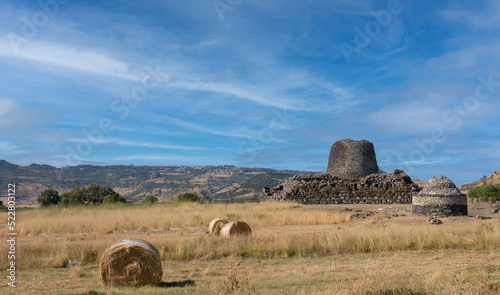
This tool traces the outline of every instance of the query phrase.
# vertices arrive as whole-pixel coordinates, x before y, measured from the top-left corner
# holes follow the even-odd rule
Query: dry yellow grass
[[[320,258],[307,258],[264,260],[250,259],[222,259],[215,261],[194,260],[189,262],[163,262],[164,274],[160,287],[125,288],[116,288],[108,291],[98,284],[98,268],[91,266],[63,269],[26,270],[20,273],[16,290],[2,288],[2,294],[170,294],[305,294],[309,295],[344,294],[464,294],[491,295],[499,293],[500,287],[498,278],[500,274],[499,253],[456,250],[426,252],[398,252],[375,255],[371,254],[340,255]]]
[[[163,262],[165,282],[195,280],[196,286],[168,289],[169,294],[185,293],[196,294],[368,294],[372,291],[376,294],[496,294],[500,288],[500,263],[493,260],[500,257],[500,223],[498,219],[480,220],[465,217],[444,219],[444,224],[439,226],[428,225],[426,218],[409,216],[388,219],[388,214],[378,213],[366,220],[352,219],[342,206],[307,206],[283,203],[262,203],[258,204],[212,204],[208,205],[192,204],[144,207],[114,208],[80,208],[19,211],[17,215],[19,238],[17,263],[21,268],[19,283],[26,285],[20,294],[30,294],[38,289],[51,290],[41,285],[41,281],[56,281],[62,274],[70,280],[78,281],[82,293],[98,283],[97,261],[107,247],[125,238],[146,240],[156,247]],[[213,217],[244,220],[252,226],[253,236],[223,239],[206,234],[206,226]],[[82,262],[79,269],[65,268],[68,259]],[[140,291],[153,294],[164,294],[165,288],[147,288]],[[117,294],[135,294],[137,289],[119,289]],[[1,255],[0,263],[3,270],[7,265],[7,255]],[[0,253],[6,253],[7,243],[0,243]],[[53,286],[61,294],[71,289]],[[5,238],[5,226],[0,225],[0,236]],[[232,265],[229,261],[238,261],[238,265]],[[476,289],[479,293],[469,293]],[[0,218],[7,219],[2,213]]]
[[[206,227],[212,218],[220,216],[230,219],[239,219],[244,220],[253,226],[313,225],[350,222],[350,215],[330,208],[326,209],[319,208],[312,213],[307,206],[287,203],[228,204],[212,204],[184,203],[176,205],[161,205],[149,207],[83,208],[65,208],[61,209],[55,208],[18,212],[17,232],[21,236],[31,236],[61,234],[96,233],[105,233],[109,231],[132,231],[142,227],[152,230],[166,230],[178,228],[191,228]]]

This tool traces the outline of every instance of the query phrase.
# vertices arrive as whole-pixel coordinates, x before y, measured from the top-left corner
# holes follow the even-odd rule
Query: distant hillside
[[[485,176],[481,179],[475,182],[469,184],[465,184],[460,187],[461,192],[463,193],[467,193],[474,188],[478,186],[489,185],[493,185],[500,184],[500,171],[495,171],[492,175],[488,176]]]
[[[48,188],[56,189],[61,193],[66,192],[77,186],[87,186],[93,183],[108,186],[114,189],[124,197],[133,201],[140,201],[151,195],[158,196],[161,202],[175,197],[180,193],[206,190],[212,199],[239,200],[256,200],[264,186],[271,187],[277,185],[287,178],[303,172],[288,170],[277,170],[262,168],[241,168],[229,165],[196,167],[192,166],[126,166],[122,165],[104,166],[86,165],[58,168],[47,165],[32,164],[28,166],[19,166],[0,159],[0,200],[5,201],[8,183],[17,183],[18,205],[37,205],[36,199],[42,191]]]

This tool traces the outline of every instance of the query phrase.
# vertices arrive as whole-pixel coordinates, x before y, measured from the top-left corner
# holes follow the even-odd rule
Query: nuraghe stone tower
[[[467,196],[459,191],[453,182],[444,176],[435,176],[428,181],[424,187],[418,194],[413,196],[412,207],[412,213],[415,215],[430,215],[434,214],[439,215],[468,215]]]
[[[366,140],[357,141],[349,139],[344,139],[337,142],[331,147],[327,171],[328,174],[336,175],[345,178],[358,178],[379,172],[374,147],[372,143]]]
[[[335,143],[331,148],[327,173],[297,175],[288,179],[283,183],[274,188],[264,188],[263,198],[269,200],[295,202],[306,204],[354,204],[358,203],[365,204],[410,204],[412,196],[418,189],[409,176],[401,170],[396,169],[393,173],[380,173],[378,167],[374,147],[371,142],[364,140],[358,141],[345,139]]]

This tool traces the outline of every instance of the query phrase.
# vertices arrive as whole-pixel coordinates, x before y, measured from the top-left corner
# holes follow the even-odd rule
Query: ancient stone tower
[[[413,195],[412,200],[412,212],[416,215],[430,215],[434,214],[439,215],[467,215],[468,211],[466,195],[461,193],[457,188],[453,182],[444,176],[435,176],[429,180],[421,191],[417,195]]]
[[[414,184],[409,176],[401,170],[397,169],[392,173],[379,173],[373,144],[366,140],[356,141],[348,139],[343,139],[332,146],[330,153],[327,173],[309,174],[300,174],[286,180],[281,184],[273,188],[263,188],[263,199],[284,202],[296,202],[306,204],[411,204],[412,195],[418,191],[418,187]]]
[[[344,139],[332,145],[330,152],[329,160],[327,169],[327,173],[344,178],[360,178],[371,174],[378,173],[379,169],[377,163],[373,144],[366,140],[357,141],[349,139]]]

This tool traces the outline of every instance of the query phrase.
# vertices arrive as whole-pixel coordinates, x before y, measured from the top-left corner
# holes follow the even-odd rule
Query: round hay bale
[[[214,235],[220,235],[220,230],[221,232],[222,227],[224,227],[229,221],[223,218],[214,218],[210,223],[208,229],[209,233],[213,234]]]
[[[122,240],[122,241],[108,248],[103,254],[100,260],[100,276],[102,284],[107,288],[120,285],[130,285],[134,286],[147,285],[157,285],[161,282],[162,274],[162,267],[160,258],[158,252],[152,245],[147,242],[139,240]]]
[[[238,221],[236,222],[231,222],[226,224],[221,230],[220,235],[223,237],[228,237],[238,235],[251,235],[252,233],[250,226],[246,223],[242,221]]]

